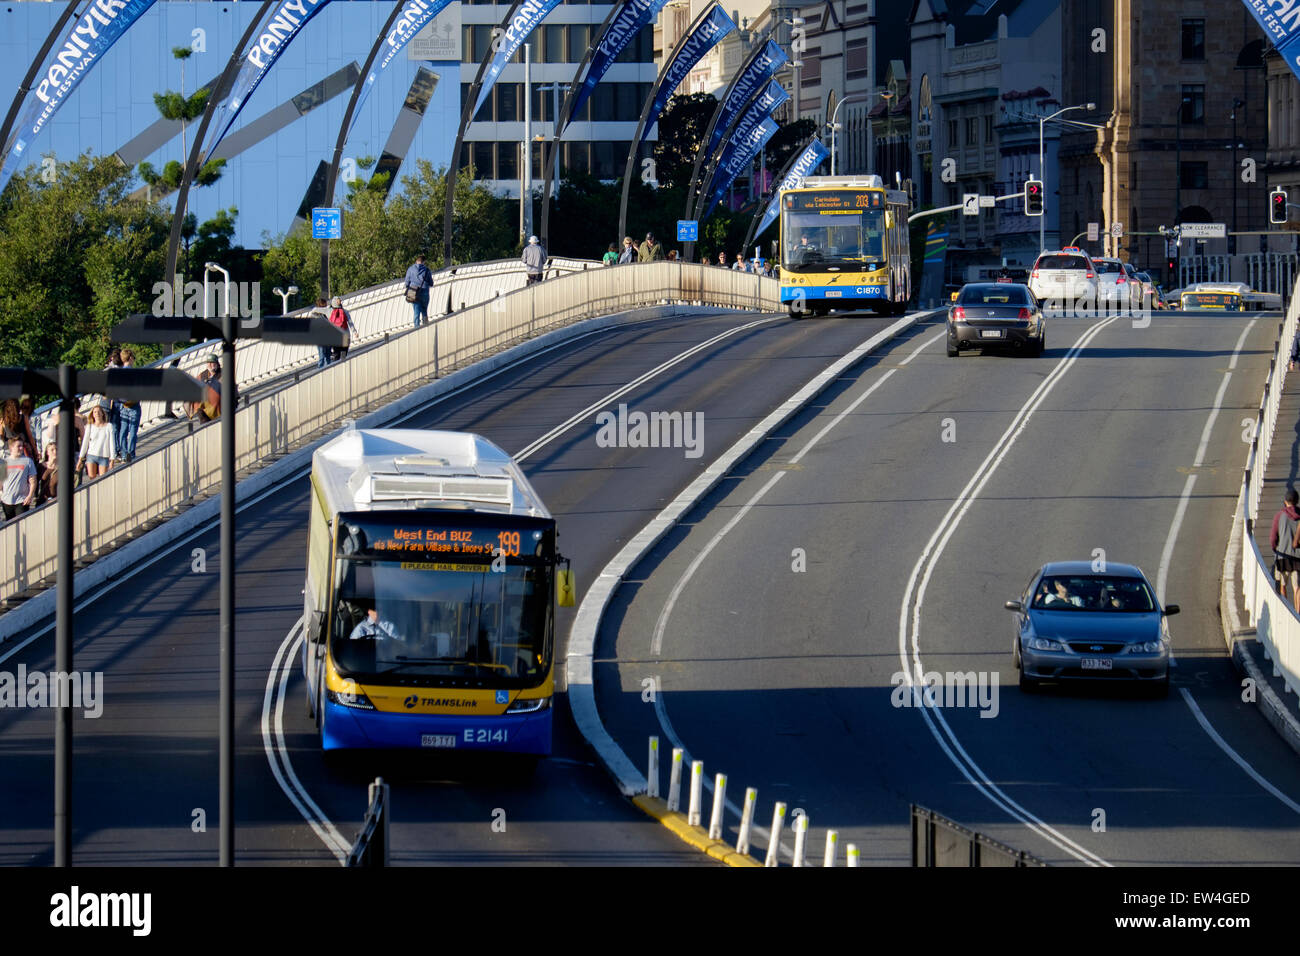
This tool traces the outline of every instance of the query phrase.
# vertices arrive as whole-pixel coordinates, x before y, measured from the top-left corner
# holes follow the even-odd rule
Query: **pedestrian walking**
[[[28,457],[23,440],[19,438],[13,438],[7,443],[6,473],[3,488],[0,492],[0,502],[6,520],[10,520],[29,510],[36,498],[38,486],[37,474],[34,462]]]
[[[119,457],[125,463],[133,462],[141,416],[140,401],[121,401],[117,433],[117,449]],[[122,349],[121,354],[122,368],[134,368],[134,353],[129,349]]]
[[[616,244],[610,243],[607,251],[602,258],[602,266],[608,266],[617,264],[619,257]]]
[[[341,297],[335,296],[332,300],[329,322],[336,327],[347,332],[352,338],[357,335],[357,329],[348,311],[343,307]],[[331,361],[338,361],[345,357],[350,346],[335,346],[330,349]]]
[[[637,250],[634,244],[632,237],[626,236],[623,241],[624,245],[623,249],[618,258],[618,264],[626,264],[635,262],[637,257]]]
[[[425,262],[425,254],[418,254],[413,265],[409,267],[405,275],[405,298],[413,307],[414,324],[417,328],[428,321],[429,291],[433,283],[432,274]]]
[[[1274,515],[1270,535],[1270,546],[1274,554],[1274,575],[1281,596],[1286,599],[1288,585],[1290,586],[1292,603],[1300,613],[1300,546],[1296,540],[1300,535],[1300,510],[1297,506],[1300,497],[1294,488],[1288,488],[1284,495],[1283,508]]]
[[[527,272],[526,284],[533,284],[541,281],[545,264],[547,260],[547,255],[540,243],[537,236],[529,236],[528,243],[524,248],[521,257]]]
[[[642,263],[665,260],[664,251],[662,245],[656,241],[651,232],[647,232],[644,242],[641,245],[638,252],[638,261]]]
[[[309,314],[308,318],[318,318],[327,321],[329,320],[329,308],[325,297],[317,297],[314,310]],[[318,345],[318,360],[317,365],[318,369],[326,367],[329,363],[331,358],[331,348],[323,345]]]
[[[108,405],[107,401],[99,401],[89,411],[88,422],[79,455],[78,469],[85,466],[87,477],[93,479],[107,472],[111,467],[117,453],[115,436],[107,417]]]

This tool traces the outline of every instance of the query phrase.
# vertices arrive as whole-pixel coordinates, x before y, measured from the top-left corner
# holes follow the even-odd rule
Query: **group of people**
[[[708,263],[713,262],[720,267],[772,277],[774,274],[774,268],[770,260],[754,258],[749,260],[742,254],[736,256],[733,260],[729,261],[725,251],[719,251],[716,257],[716,261],[708,256],[702,257],[702,262]]]
[[[644,241],[637,245],[631,236],[624,237],[621,253],[615,243],[610,243],[607,251],[601,259],[604,266],[661,261],[675,261],[677,257],[677,250],[666,251],[651,232],[647,232]]]
[[[317,297],[312,316],[326,319],[331,324],[353,336],[357,336],[357,329],[349,312],[343,307],[341,297],[335,295],[329,302],[323,297]],[[318,358],[317,367],[322,368],[345,357],[349,349],[345,346],[318,346]],[[427,315],[427,293],[426,291],[425,304]]]

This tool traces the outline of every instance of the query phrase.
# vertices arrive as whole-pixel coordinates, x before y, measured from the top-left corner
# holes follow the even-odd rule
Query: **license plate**
[[[1082,669],[1089,670],[1112,670],[1113,659],[1091,658],[1083,658],[1081,664]]]
[[[1003,334],[1002,330],[981,330],[981,338],[1002,338]]]
[[[838,291],[827,291],[824,296],[828,298],[838,297],[842,297],[842,292]]]
[[[1067,276],[1056,276],[1053,281],[1063,283],[1067,281]]]
[[[421,747],[448,748],[454,748],[456,745],[456,735],[421,735]]]

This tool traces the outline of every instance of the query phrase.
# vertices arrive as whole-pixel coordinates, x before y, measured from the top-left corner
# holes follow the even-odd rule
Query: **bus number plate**
[[[421,747],[450,748],[454,748],[457,742],[455,735],[421,735]]]

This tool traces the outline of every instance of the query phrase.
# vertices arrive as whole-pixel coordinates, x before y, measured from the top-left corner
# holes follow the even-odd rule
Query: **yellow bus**
[[[780,300],[786,304],[793,318],[808,312],[823,314],[832,309],[843,310],[870,309],[881,314],[903,314],[911,295],[910,250],[907,218],[911,207],[907,192],[885,188],[878,175],[847,177],[807,177],[799,188],[782,191],[780,205]]]
[[[310,713],[316,720],[323,750],[386,748],[501,751],[543,756],[551,751],[555,605],[573,605],[573,575],[556,547],[556,524],[516,463],[498,447],[478,435],[444,431],[351,429],[317,449],[313,456],[302,663]]]

